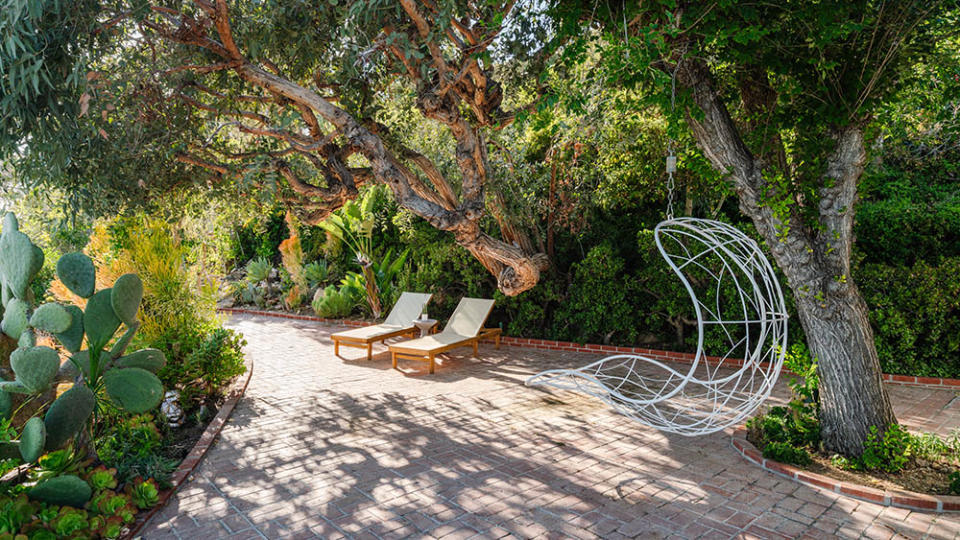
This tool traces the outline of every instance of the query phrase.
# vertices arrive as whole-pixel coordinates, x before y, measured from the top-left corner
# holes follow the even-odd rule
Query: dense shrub
[[[921,260],[910,267],[875,264],[863,264],[856,268],[854,276],[870,309],[870,319],[874,330],[878,352],[884,372],[925,376],[960,377],[960,257],[944,259],[937,267]]]
[[[638,309],[634,303],[637,295],[631,279],[626,279],[625,262],[610,245],[605,243],[591,249],[583,260],[573,265],[572,272],[573,279],[563,303],[557,312],[554,328],[557,336],[562,339],[580,342],[593,342],[610,343],[613,337],[617,336],[617,342],[629,343],[637,340],[639,328],[634,319]]]
[[[188,410],[209,399],[216,399],[224,383],[232,377],[243,372],[242,353],[243,340],[233,332],[222,329],[215,312],[217,286],[206,276],[201,276],[187,264],[188,251],[171,225],[163,221],[143,216],[120,218],[96,227],[86,251],[106,270],[105,275],[136,272],[144,283],[144,297],[139,316],[142,325],[136,339],[137,346],[160,349],[166,355],[167,364],[158,374],[165,387],[181,391],[181,405]]]

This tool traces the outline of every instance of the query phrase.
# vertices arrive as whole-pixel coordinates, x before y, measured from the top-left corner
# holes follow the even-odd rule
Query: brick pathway
[[[407,373],[392,370],[385,348],[369,363],[360,349],[344,349],[345,361],[333,356],[329,334],[339,328],[306,322],[238,316],[230,324],[245,333],[256,366],[250,386],[219,439],[193,477],[155,518],[143,535],[147,540],[174,538],[398,538],[402,537],[481,538],[612,538],[781,537],[954,538],[960,536],[960,515],[939,516],[877,506],[798,485],[752,466],[737,456],[726,433],[692,439],[660,433],[611,414],[598,402],[572,394],[523,387],[523,378],[546,367],[583,365],[596,356],[483,345],[481,362],[468,357],[469,349],[446,360],[433,377],[417,370],[420,364],[402,363]],[[944,431],[960,424],[960,398],[948,391],[890,386],[898,414],[906,424]]]

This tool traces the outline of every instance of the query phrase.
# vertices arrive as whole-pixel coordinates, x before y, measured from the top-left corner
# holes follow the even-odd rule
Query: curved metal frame
[[[608,357],[578,369],[558,369],[545,371],[527,379],[527,385],[540,385],[578,391],[599,398],[624,415],[660,430],[690,436],[712,433],[740,423],[753,413],[770,394],[781,370],[787,346],[787,311],[782,291],[772,267],[757,243],[732,226],[718,221],[693,218],[677,218],[661,222],[655,229],[655,239],[659,251],[690,295],[697,320],[697,348],[694,360],[685,372],[658,360],[638,355],[621,354]],[[705,350],[706,329],[719,326],[721,339],[728,346],[721,356],[708,356]],[[714,302],[710,305],[696,293],[694,283],[712,280]],[[735,301],[724,303],[724,284],[733,286]]]

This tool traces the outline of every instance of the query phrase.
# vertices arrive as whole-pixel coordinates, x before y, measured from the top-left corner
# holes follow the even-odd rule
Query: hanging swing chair
[[[687,436],[705,435],[742,423],[770,396],[783,364],[787,343],[787,310],[777,276],[757,243],[731,225],[714,220],[673,216],[674,178],[677,162],[671,139],[666,162],[668,203],[666,220],[655,226],[654,236],[658,250],[691,297],[697,328],[697,349],[691,364],[680,369],[653,358],[632,354],[613,355],[578,369],[555,369],[542,372],[528,379],[526,384],[578,391],[599,398],[624,415],[656,429]],[[671,111],[676,107],[676,70],[671,85]]]
[[[783,363],[787,342],[787,312],[781,288],[772,267],[757,243],[735,228],[719,221],[680,217],[662,222],[656,226],[654,236],[659,251],[691,297],[697,323],[697,350],[691,364],[680,369],[658,360],[639,355],[617,355],[608,357],[578,369],[558,369],[545,371],[528,379],[527,384],[579,391],[603,400],[620,413],[656,429],[688,436],[703,435],[737,425],[750,416],[771,393]],[[707,348],[720,356],[708,356]]]

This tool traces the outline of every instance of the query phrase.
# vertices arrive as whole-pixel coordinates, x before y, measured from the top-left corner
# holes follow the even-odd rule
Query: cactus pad
[[[15,229],[9,230],[5,229],[0,236],[0,273],[15,297],[23,299],[26,297],[30,281],[35,277],[42,267],[44,258],[43,252],[33,244],[27,236]]]
[[[16,375],[16,379],[25,387],[32,392],[39,392],[49,387],[57,373],[60,366],[59,357],[56,351],[47,347],[34,347],[30,348],[19,348],[12,352],[9,360]]]
[[[35,334],[32,329],[28,329],[21,334],[18,340],[18,347],[23,348],[31,348],[36,346],[36,338]]]
[[[66,391],[50,406],[43,420],[46,428],[46,450],[52,451],[62,447],[80,431],[95,407],[95,397],[93,393],[86,385],[78,384]]]
[[[13,410],[13,406],[12,397],[10,393],[0,390],[0,419],[9,419]]]
[[[89,350],[83,350],[73,354],[70,361],[66,363],[72,364],[75,368],[79,367],[79,370],[85,375],[89,375],[90,367],[90,361]]]
[[[28,394],[33,393],[28,389],[19,381],[14,381],[0,381],[0,391],[7,393]]]
[[[35,462],[43,452],[45,445],[46,435],[46,431],[44,423],[39,417],[32,417],[26,423],[21,434],[19,449],[24,462],[29,463]]]
[[[62,283],[72,292],[83,298],[88,298],[93,295],[95,291],[96,273],[95,267],[91,259],[83,253],[77,252],[66,254],[60,258],[57,264],[57,275]]]
[[[141,368],[131,367],[123,369],[111,369],[104,373],[103,378],[107,392],[112,400],[119,406],[127,411],[137,414],[146,412],[156,407],[161,401],[163,397],[163,389],[160,380],[152,373]]]
[[[83,318],[83,312],[78,306],[70,305],[65,307],[65,309],[72,319],[72,323],[65,331],[54,334],[60,342],[69,352],[74,353],[80,350],[83,340],[84,333]]]
[[[142,324],[138,321],[130,325],[125,332],[115,343],[110,352],[110,356],[113,358],[118,358],[122,356]]]
[[[82,508],[92,496],[92,488],[82,479],[74,475],[61,475],[39,483],[27,492],[28,497],[53,505],[67,506]]]
[[[29,324],[27,316],[27,311],[29,306],[25,301],[15,298],[10,300],[4,312],[4,316],[0,326],[5,334],[15,340],[19,339],[21,335],[27,328]]]
[[[137,322],[136,317],[139,306],[143,296],[143,285],[141,279],[135,274],[125,274],[116,280],[112,289],[111,302],[118,318],[127,325],[130,326]]]
[[[151,372],[156,373],[165,366],[166,362],[163,352],[156,349],[149,348],[137,351],[116,360],[114,365],[119,368],[141,368]]]
[[[19,231],[19,223],[15,213],[9,212],[4,215],[2,226],[2,231]]]
[[[47,303],[38,307],[34,312],[30,319],[30,325],[37,329],[56,334],[64,332],[69,329],[73,321],[70,313],[62,306],[56,303]]]
[[[121,321],[117,316],[111,304],[111,289],[105,289],[96,293],[89,299],[84,313],[83,324],[91,348],[101,348],[108,343],[120,325]]]

